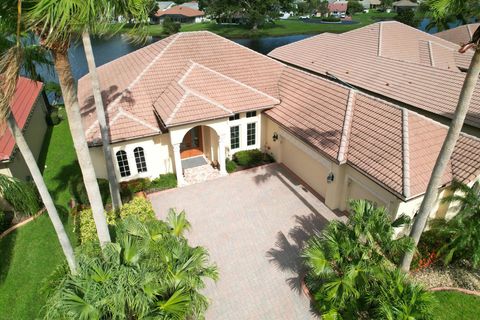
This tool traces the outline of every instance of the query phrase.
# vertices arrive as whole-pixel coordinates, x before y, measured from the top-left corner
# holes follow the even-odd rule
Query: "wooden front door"
[[[203,145],[202,132],[201,127],[195,127],[186,133],[183,139],[180,150],[182,159],[202,155],[203,153]]]

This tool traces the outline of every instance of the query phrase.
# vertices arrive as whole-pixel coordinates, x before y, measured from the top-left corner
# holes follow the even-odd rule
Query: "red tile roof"
[[[328,10],[331,12],[345,12],[347,11],[348,3],[347,1],[337,1],[328,4]]]
[[[179,33],[97,68],[108,114],[111,138],[113,142],[159,134],[161,129],[218,118],[226,118],[233,113],[270,108],[264,113],[284,128],[336,163],[347,163],[370,177],[401,198],[409,198],[424,192],[428,175],[436,160],[446,128],[415,113],[310,73],[293,68],[208,32]],[[443,178],[446,184],[453,177],[467,182],[480,175],[480,141],[463,133],[453,155],[448,174]],[[79,80],[78,93],[82,108],[84,124],[90,144],[100,143],[88,75]],[[368,41],[363,45],[368,48]]]
[[[414,107],[449,118],[453,116],[465,75],[457,67],[467,68],[472,55],[470,52],[462,55],[457,52],[458,46],[449,42],[397,22],[381,22],[338,35],[326,33],[275,49],[268,55],[275,58],[322,75],[332,75],[357,87]],[[467,124],[480,128],[480,83],[473,98],[469,113],[466,119]]]
[[[32,111],[36,101],[41,92],[43,85],[41,82],[34,81],[23,77],[20,77],[18,81],[17,88],[11,104],[11,109],[19,127],[22,129],[26,126],[28,119]],[[15,146],[15,142],[12,135],[4,122],[0,127],[0,132],[4,132],[0,137],[0,161],[9,160],[12,155]]]
[[[203,16],[206,14],[202,11],[198,10],[185,6],[178,5],[170,8],[166,10],[160,10],[154,15],[157,17],[161,17],[167,15],[181,15],[187,17],[198,17]]]
[[[436,33],[435,36],[439,37],[455,44],[460,45],[464,45],[470,41],[474,33],[480,25],[480,23],[473,23],[471,24],[463,25],[455,28]]]

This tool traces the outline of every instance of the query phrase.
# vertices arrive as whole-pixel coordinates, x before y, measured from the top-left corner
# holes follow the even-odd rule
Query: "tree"
[[[405,9],[407,10],[402,10],[398,12],[394,19],[397,21],[413,27],[415,28],[418,27],[419,22],[420,22],[418,18],[416,16],[415,11],[410,9]]]
[[[444,142],[438,156],[422,202],[413,224],[410,235],[416,245],[417,245],[424,230],[429,216],[438,197],[438,191],[441,181],[458,139],[476,87],[480,73],[480,47],[478,46],[480,39],[480,28],[478,28],[474,34],[470,42],[462,47],[459,51],[464,52],[470,48],[475,49],[470,66],[461,90],[460,95],[454,116],[451,122]],[[430,3],[434,11],[432,16],[441,19],[448,15],[455,16],[460,13],[465,9],[466,2],[462,0],[431,0]],[[413,256],[413,252],[407,252],[401,262],[401,267],[403,271],[409,271]]]
[[[44,181],[35,159],[22,133],[10,108],[10,104],[16,90],[20,71],[22,68],[31,75],[36,75],[35,63],[46,63],[44,52],[37,46],[25,46],[21,39],[21,30],[22,6],[19,0],[16,6],[14,1],[9,1],[8,3],[4,2],[1,8],[1,15],[2,17],[0,25],[1,37],[0,37],[2,56],[0,67],[0,73],[4,78],[0,86],[0,120],[7,122],[7,125],[13,136],[17,146],[25,161],[52,223],[67,261],[71,273],[76,274],[76,263],[72,246],[56,208],[52,198]],[[11,12],[12,8],[16,8],[18,13]]]
[[[347,14],[352,15],[359,12],[363,12],[364,9],[362,4],[356,0],[349,0],[348,3],[347,10]]]
[[[315,299],[316,304],[325,319],[428,319],[432,311],[432,296],[425,289],[412,283],[406,275],[396,270],[394,262],[405,252],[412,249],[413,243],[406,237],[393,240],[394,228],[409,222],[405,217],[401,217],[392,223],[387,211],[363,200],[357,200],[350,203],[351,210],[348,222],[332,221],[320,235],[313,236],[308,242],[303,254],[308,271],[305,281]]]
[[[329,12],[328,5],[329,4],[328,1],[320,1],[316,7],[317,12],[321,14],[323,16],[327,16]]]
[[[428,30],[435,28],[439,31],[449,29],[451,25],[457,25],[459,21],[462,24],[466,24],[477,20],[480,10],[480,3],[476,0],[428,0],[426,1],[422,1],[418,7],[417,14],[420,18],[425,18],[430,20],[426,28]]]
[[[83,319],[202,319],[209,302],[199,291],[205,287],[204,279],[210,278],[216,280],[218,276],[217,268],[209,262],[208,252],[203,247],[191,247],[183,236],[180,227],[153,219],[143,222],[132,216],[120,221],[117,227],[117,242],[106,245],[102,254],[84,250],[79,257],[79,275],[56,274],[50,282],[55,284],[46,306],[46,319],[63,319],[68,318]],[[181,221],[183,218],[171,218],[175,221]],[[176,230],[180,232],[175,234],[170,230]]]
[[[395,0],[381,0],[381,7],[384,9],[392,8],[393,2]]]
[[[181,27],[180,23],[178,22],[173,21],[171,17],[166,17],[163,21],[162,25],[163,31],[163,33],[166,35],[171,35],[179,32]]]

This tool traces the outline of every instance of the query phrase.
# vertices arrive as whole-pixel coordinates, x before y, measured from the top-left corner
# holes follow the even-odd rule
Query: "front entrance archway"
[[[181,159],[183,159],[202,155],[204,151],[203,138],[203,129],[200,125],[189,130],[185,135],[180,146]]]

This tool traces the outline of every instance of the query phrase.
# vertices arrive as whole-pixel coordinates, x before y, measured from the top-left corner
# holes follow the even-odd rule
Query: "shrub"
[[[170,17],[168,17],[164,19],[162,25],[163,29],[163,33],[166,35],[171,35],[176,33],[180,31],[181,26],[179,22],[177,22],[173,21]]]
[[[169,189],[177,187],[177,179],[175,174],[173,173],[167,173],[169,174],[164,174],[159,176],[159,177],[152,180],[150,185],[149,188],[150,190],[157,191]]]
[[[141,179],[137,179],[124,182],[120,183],[120,192],[122,197],[125,198],[132,198],[133,194],[139,192],[143,191],[149,188],[151,184],[151,183],[150,179],[146,178],[139,178]]]
[[[55,110],[48,113],[47,118],[47,123],[52,126],[56,125],[60,123],[62,119],[58,112],[58,111]]]
[[[122,220],[130,216],[136,216],[140,221],[144,222],[155,218],[154,210],[149,200],[142,198],[138,197],[133,199],[129,202],[123,205],[120,211],[119,215]]]
[[[79,212],[78,216],[79,222],[79,227],[78,231],[79,239],[82,244],[85,243],[94,241],[94,242],[98,241],[96,226],[93,218],[93,214],[91,209],[86,209]],[[106,212],[107,220],[108,225],[115,225],[115,212]]]
[[[10,214],[0,210],[0,233],[1,233],[8,229],[11,225],[13,217],[13,214]]]
[[[73,196],[78,204],[83,205],[90,205],[89,201],[85,186],[81,177],[76,178],[78,179],[72,179],[69,183],[69,188],[70,192]],[[102,200],[104,205],[111,202],[109,186],[108,180],[104,179],[97,179],[97,183],[98,183],[101,195]]]
[[[226,161],[226,171],[229,173],[231,173],[235,171],[237,167],[236,163],[233,161],[227,158]]]
[[[327,16],[329,17],[325,17],[321,18],[322,21],[329,22],[340,22],[341,20],[340,18],[332,16]]]
[[[259,150],[255,149],[253,150],[240,151],[234,154],[233,159],[238,165],[243,166],[254,166],[262,163],[264,158],[264,154]]]

